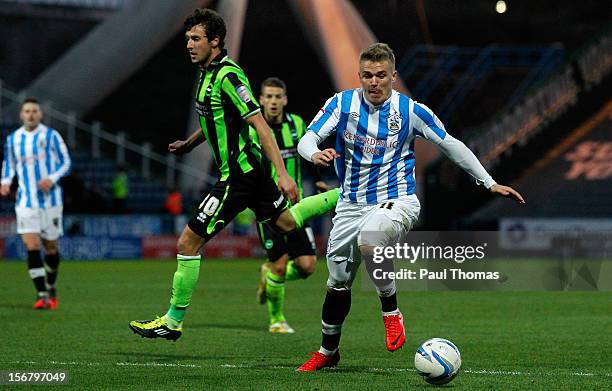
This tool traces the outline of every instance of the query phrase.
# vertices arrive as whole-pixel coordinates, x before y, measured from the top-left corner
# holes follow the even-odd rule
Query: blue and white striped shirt
[[[310,124],[308,130],[316,134],[317,144],[335,132],[336,136],[335,150],[340,156],[335,162],[335,167],[341,186],[341,198],[352,203],[373,204],[415,194],[415,182],[414,171],[415,167],[414,144],[417,136],[427,139],[435,144],[454,161],[476,178],[477,182],[489,187],[495,183],[475,157],[464,144],[449,135],[441,122],[429,108],[394,90],[389,98],[382,105],[374,106],[365,99],[361,88],[339,92],[331,97]]]
[[[70,171],[71,161],[66,145],[59,132],[40,123],[37,128],[32,131],[27,131],[23,126],[13,132],[7,137],[4,149],[1,184],[9,186],[16,174],[18,178],[18,192],[16,202],[16,207],[39,208],[48,208],[56,206],[63,206],[62,191],[58,181]],[[41,191],[38,187],[39,181],[46,178],[50,179],[54,184],[48,193]]]

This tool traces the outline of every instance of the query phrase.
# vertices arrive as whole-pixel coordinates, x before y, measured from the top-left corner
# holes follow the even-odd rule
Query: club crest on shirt
[[[244,85],[241,84],[235,88],[236,93],[237,93],[243,102],[247,103],[251,102],[251,97],[250,99],[249,93],[247,89]]]
[[[401,115],[397,112],[393,112],[393,113],[389,115],[388,121],[388,125],[389,133],[392,134],[396,133],[400,130],[401,126],[402,119]]]

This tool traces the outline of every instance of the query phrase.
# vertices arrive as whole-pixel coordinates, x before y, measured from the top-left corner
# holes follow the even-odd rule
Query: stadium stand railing
[[[459,110],[466,99],[477,90],[483,88],[483,82],[493,74],[498,94],[501,79],[510,77],[515,80],[517,73],[521,75],[521,82],[506,83],[510,102],[516,101],[539,80],[546,76],[564,60],[565,51],[560,44],[542,45],[508,45],[492,44],[481,48],[453,46],[415,45],[404,54],[398,64],[398,74],[410,85],[414,98],[428,104],[445,123],[450,125],[455,113]],[[500,106],[491,110],[500,110]]]
[[[139,168],[140,173],[145,180],[155,179],[162,182],[168,187],[174,187],[177,183],[177,176],[181,175],[204,184],[213,184],[215,179],[201,170],[182,163],[176,156],[168,153],[163,154],[154,151],[150,143],[139,144],[128,139],[125,132],[113,133],[103,129],[101,122],[87,123],[78,119],[74,113],[65,113],[53,108],[53,102],[43,101],[42,105],[45,116],[45,123],[61,132],[65,137],[67,143],[72,150],[88,151],[89,155],[94,159],[99,159],[104,156],[113,158],[117,165],[126,165]],[[18,94],[6,88],[0,79],[0,118],[18,118],[18,113],[14,110],[6,109],[10,107],[15,108],[27,97],[23,94]]]
[[[130,3],[134,3],[134,0],[2,0],[2,2],[9,3],[14,3],[38,5],[61,7],[71,7],[88,8],[101,9],[116,10],[122,8]]]
[[[612,25],[608,25],[596,38],[581,49],[560,67],[560,69],[544,81],[536,84],[518,103],[508,107],[504,112],[494,117],[471,136],[467,143],[487,168],[493,167],[503,155],[511,154],[514,146],[522,146],[542,130],[550,122],[558,118],[573,105],[577,102],[578,95],[581,90],[588,92],[612,71]]]
[[[609,90],[612,85],[612,29],[610,25],[566,59],[548,78],[537,83],[515,105],[490,118],[484,125],[474,129],[464,140],[498,182],[511,184],[529,174],[537,161],[554,149],[572,132],[577,129],[605,104],[610,98]],[[455,227],[462,224],[462,220],[492,199],[487,192],[480,192],[471,185],[469,177],[459,172],[449,161],[442,158],[430,164],[425,171],[425,192],[423,214],[424,226],[429,229]],[[487,229],[496,229],[496,221],[483,222]],[[448,203],[449,196],[453,198],[454,203]],[[467,190],[458,193],[459,188]]]

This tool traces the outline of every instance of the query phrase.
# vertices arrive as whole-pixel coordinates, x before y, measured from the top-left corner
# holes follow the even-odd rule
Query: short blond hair
[[[359,58],[359,62],[369,61],[376,62],[389,61],[395,70],[395,57],[393,51],[387,44],[383,43],[375,43],[361,51]]]

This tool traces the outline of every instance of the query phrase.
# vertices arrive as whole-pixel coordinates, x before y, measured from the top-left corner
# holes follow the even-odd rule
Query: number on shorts
[[[200,203],[199,207],[204,213],[208,215],[212,215],[216,210],[218,207],[220,202],[216,197],[209,195]]]

